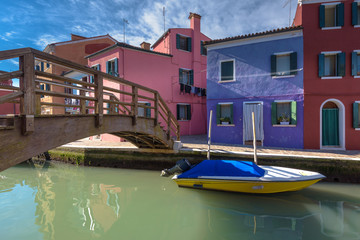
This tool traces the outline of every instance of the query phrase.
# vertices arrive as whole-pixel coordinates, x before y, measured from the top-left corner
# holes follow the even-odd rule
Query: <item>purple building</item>
[[[251,145],[253,140],[252,121],[252,111],[255,115],[256,138],[258,145],[275,147],[298,148],[303,148],[303,103],[304,99],[303,82],[303,40],[302,27],[292,27],[229,38],[210,41],[206,43],[208,52],[207,61],[207,111],[209,116],[210,110],[213,110],[212,129],[212,142]]]

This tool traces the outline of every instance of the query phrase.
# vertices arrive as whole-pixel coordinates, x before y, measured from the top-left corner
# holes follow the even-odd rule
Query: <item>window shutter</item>
[[[358,61],[357,63],[358,57],[358,53],[356,52],[352,52],[352,76],[356,76],[358,71],[357,67],[358,65]]]
[[[187,105],[187,120],[191,120],[191,105]]]
[[[192,50],[192,41],[191,37],[188,37],[187,40],[188,47],[188,51],[191,52]]]
[[[114,73],[115,71],[114,76],[119,76],[118,65],[118,58],[115,58],[115,66]]]
[[[200,47],[201,45],[200,50],[200,54],[203,55],[204,55],[204,51],[203,50],[204,46],[203,45],[203,41],[200,41]]]
[[[110,61],[107,61],[106,64],[106,73],[110,74],[110,67],[111,69],[110,63],[111,65]]]
[[[177,104],[177,120],[180,120],[180,106],[181,105]]]
[[[272,125],[276,125],[278,124],[277,121],[277,104],[276,102],[272,102],[271,107],[271,119]]]
[[[276,55],[271,55],[271,76],[276,76]]]
[[[344,26],[344,3],[339,3],[341,4],[336,5],[336,26]]]
[[[190,85],[194,85],[194,79],[193,74],[193,70],[191,70],[190,73]]]
[[[44,90],[44,85],[42,85],[44,84],[40,85],[40,89],[43,90]]]
[[[234,124],[233,117],[233,104],[231,104],[230,107],[230,123],[228,124]]]
[[[326,27],[325,26],[325,7],[324,5],[320,5],[319,10],[319,24],[320,28]]]
[[[50,91],[50,85],[48,84],[44,85],[46,86],[46,90],[49,91]]]
[[[180,49],[180,35],[178,34],[176,34],[176,48],[179,49]]]
[[[44,71],[44,62],[41,62],[41,69],[39,70]]]
[[[289,122],[293,125],[296,125],[297,123],[297,103],[296,101],[292,101],[291,104],[291,122]]]
[[[94,83],[94,76],[90,76],[90,83]]]
[[[150,108],[146,108],[146,117],[149,118],[151,117],[151,109]],[[151,106],[151,104],[149,103],[145,103],[146,106]]]
[[[40,66],[38,65],[37,64],[35,68],[38,72],[40,70]]]
[[[354,26],[359,24],[358,21],[358,10],[357,12],[358,6],[358,2],[353,2],[352,5],[352,25]]]
[[[96,67],[96,70],[101,71],[101,65],[99,63]]]
[[[296,75],[298,71],[297,70],[297,52],[294,52],[290,54],[290,75]]]
[[[359,103],[355,103],[357,102],[353,103],[353,128],[359,128]]]
[[[337,63],[338,61],[337,67],[338,72],[337,76],[345,76],[345,53],[343,52],[338,54],[337,55]]]
[[[323,77],[324,75],[324,66],[325,68],[324,64],[325,56],[324,54],[319,54],[319,67],[318,65],[319,69],[319,77]]]
[[[184,83],[183,80],[182,73],[183,71],[180,67],[179,70],[179,83]]]
[[[217,104],[216,113],[216,120],[217,124],[220,124],[221,112],[221,105],[219,104]]]

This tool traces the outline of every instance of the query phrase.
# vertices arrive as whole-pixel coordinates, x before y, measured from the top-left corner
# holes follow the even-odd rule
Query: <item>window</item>
[[[339,52],[327,52],[319,54],[319,77],[324,78],[330,77],[328,78],[340,77],[345,76],[345,53]]]
[[[176,37],[176,45],[177,49],[179,49],[191,52],[192,51],[191,44],[191,37],[181,36],[183,35],[177,34]]]
[[[353,2],[352,5],[352,24],[353,26],[357,26],[360,25],[360,7],[358,2]]]
[[[177,120],[191,120],[191,105],[187,104],[177,104]]]
[[[331,3],[327,4],[324,4],[320,5],[319,20],[320,24],[320,28],[337,28],[343,26],[344,26],[344,4],[342,3],[335,4]]]
[[[220,81],[232,81],[236,80],[234,78],[234,60],[227,60],[225,61],[221,61],[220,66],[221,70],[220,71],[221,76],[220,77]]]
[[[193,77],[193,70],[181,69],[179,69],[179,82],[183,84],[189,85],[193,85],[194,84]]]
[[[207,55],[207,50],[205,46],[204,45],[204,41],[201,41],[201,55]]]
[[[288,52],[284,53],[277,53],[273,55],[271,55],[271,76],[275,77],[278,76],[285,76],[296,75],[297,73],[297,53],[295,52]]]
[[[353,128],[358,129],[356,128],[360,128],[360,106],[359,101],[357,101],[353,103]]]
[[[115,59],[108,61],[107,60],[106,69],[106,73],[107,73],[114,76],[119,76],[118,71],[118,58],[115,58]]]
[[[138,107],[138,116],[143,117],[145,117],[150,118],[151,116],[151,109],[149,108],[142,107]],[[139,104],[147,106],[151,106],[152,105],[148,102],[144,102],[140,101]]]
[[[360,51],[358,50],[352,52],[352,76],[359,76],[360,78]]]
[[[233,103],[218,103],[217,108],[216,114],[217,120],[217,124],[220,125],[232,125],[234,124],[233,117]]]
[[[100,64],[98,64],[91,67],[91,68],[96,70],[99,71],[101,70]],[[90,83],[94,83],[94,77],[92,74],[89,79]]]
[[[272,125],[297,125],[296,114],[297,105],[296,101],[276,101],[272,103],[271,109],[271,113]]]

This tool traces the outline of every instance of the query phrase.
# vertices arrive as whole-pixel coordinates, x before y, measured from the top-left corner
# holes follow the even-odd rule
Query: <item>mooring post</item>
[[[257,151],[256,146],[257,148],[256,143],[257,143],[256,138],[256,134],[255,119],[254,112],[252,112],[252,119],[253,135],[253,139],[254,155],[254,163],[257,164]]]
[[[103,122],[103,78],[101,75],[95,74],[94,75],[94,81],[97,86],[95,88],[95,97],[97,100],[95,103],[96,125],[96,127],[98,127],[102,126]]]
[[[35,129],[34,122],[34,117],[36,109],[35,90],[35,61],[33,53],[28,53],[23,56],[19,57],[19,67],[24,73],[23,77],[20,77],[20,88],[24,95],[20,99],[20,112],[22,119],[22,133],[25,135],[32,133]]]

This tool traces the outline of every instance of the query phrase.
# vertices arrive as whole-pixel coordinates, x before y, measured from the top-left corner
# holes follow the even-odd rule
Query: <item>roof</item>
[[[117,42],[117,43],[109,47],[103,49],[99,51],[89,55],[84,58],[90,58],[94,56],[108,51],[117,47],[121,47],[135,50],[149,53],[154,54],[165,56],[172,57],[172,55],[159,52],[158,52],[151,50],[144,49],[140,47],[136,47],[122,42]]]
[[[171,29],[169,29],[154,43],[151,47],[151,48],[155,47],[160,41],[162,41],[165,36],[169,33],[170,33]]]
[[[290,27],[280,28],[266,31],[262,32],[246,34],[233,37],[223,38],[225,39],[217,39],[205,42],[205,45],[209,45],[214,44],[231,41],[237,40],[250,38],[255,37],[263,36],[280,33],[289,32],[303,29],[303,26],[292,26]]]

